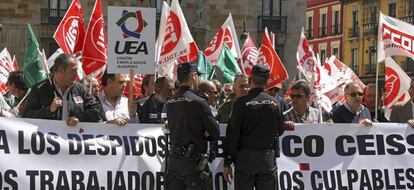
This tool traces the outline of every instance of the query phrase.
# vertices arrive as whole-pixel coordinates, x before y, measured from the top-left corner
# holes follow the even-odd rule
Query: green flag
[[[45,79],[46,75],[44,70],[40,52],[39,51],[40,47],[35,35],[32,29],[30,24],[27,24],[27,33],[26,31],[28,41],[28,45],[26,49],[25,61],[24,66],[23,74],[23,78],[27,85],[30,87],[37,83],[38,82]]]
[[[209,80],[210,78],[210,74],[212,74],[213,68],[212,70],[212,65],[207,61],[203,52],[201,51],[199,51],[198,56],[198,70],[204,73],[199,77],[203,80]]]
[[[226,43],[224,43],[222,50],[216,64],[216,69],[219,70],[222,76],[222,81],[220,82],[227,83],[233,83],[235,75],[238,73],[242,73],[238,65],[236,60],[228,47]]]

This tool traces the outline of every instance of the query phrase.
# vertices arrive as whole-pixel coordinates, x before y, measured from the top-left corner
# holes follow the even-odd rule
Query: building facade
[[[195,0],[193,1],[180,1],[185,16],[191,32],[200,50],[203,50],[225,20],[230,12],[232,13],[236,30],[239,36],[239,43],[241,47],[244,42],[244,32],[249,32],[259,43],[264,28],[267,27],[277,35],[276,48],[289,73],[291,78],[295,75],[296,57],[291,52],[296,50],[299,39],[300,29],[304,24],[306,2],[302,0],[260,0],[256,1],[240,0]],[[0,8],[0,49],[7,47],[11,53],[16,55],[18,63],[22,65],[24,61],[25,50],[27,42],[26,35],[26,23],[30,23],[39,41],[41,48],[44,48],[47,55],[51,55],[58,47],[53,38],[53,35],[60,21],[65,14],[72,0],[36,0],[32,1],[11,0],[3,2]],[[101,0],[105,18],[108,5],[121,6],[153,7],[157,8],[157,21],[161,12],[162,0]],[[88,24],[95,0],[81,0],[85,21]]]
[[[331,56],[334,55],[341,60],[342,56],[342,38],[343,32],[342,27],[343,19],[343,9],[342,2],[338,0],[307,0],[306,22],[305,33],[310,45],[312,46],[314,51],[319,54],[322,61]]]
[[[377,62],[377,51],[378,29],[380,11],[384,14],[403,20],[412,24],[414,23],[414,1],[410,0],[343,0],[344,13],[343,28],[344,33],[343,42],[343,59],[344,63],[351,67],[360,77],[365,83],[375,82],[375,78]],[[410,75],[414,75],[414,63],[411,58],[396,56],[394,58],[397,63]],[[379,64],[379,69],[380,81],[384,81],[384,64],[383,62]]]

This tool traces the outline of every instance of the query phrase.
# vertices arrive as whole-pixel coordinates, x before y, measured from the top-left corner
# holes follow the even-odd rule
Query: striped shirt
[[[295,123],[321,123],[320,118],[320,114],[318,109],[311,107],[310,106],[303,117],[301,114],[299,114],[293,107],[283,113],[286,122],[287,121],[292,121]]]

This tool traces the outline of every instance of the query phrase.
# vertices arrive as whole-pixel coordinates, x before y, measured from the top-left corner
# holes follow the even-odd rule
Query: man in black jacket
[[[99,104],[92,95],[87,92],[84,86],[76,82],[75,79],[77,75],[78,63],[74,57],[66,54],[61,54],[56,59],[54,65],[51,69],[53,76],[50,81],[47,79],[33,86],[30,94],[28,97],[28,103],[26,109],[22,114],[24,118],[35,118],[55,120],[65,120],[68,126],[76,126],[78,122],[97,122],[100,120],[99,111]]]

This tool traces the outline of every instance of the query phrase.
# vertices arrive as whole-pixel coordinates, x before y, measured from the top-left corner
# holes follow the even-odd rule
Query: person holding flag
[[[27,105],[26,110],[21,114],[25,118],[34,118],[56,120],[65,120],[68,126],[76,126],[78,122],[98,122],[100,119],[99,108],[99,104],[92,95],[89,94],[83,86],[75,81],[77,75],[78,63],[75,57],[66,54],[62,54],[57,57],[51,70],[52,74],[52,78],[47,79],[35,84],[32,88],[32,90],[27,99]]]

